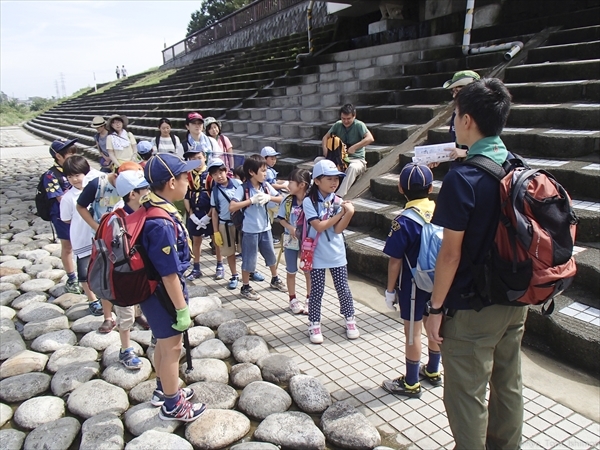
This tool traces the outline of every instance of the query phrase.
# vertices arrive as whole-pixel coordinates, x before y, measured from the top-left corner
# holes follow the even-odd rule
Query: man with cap
[[[42,177],[44,189],[50,205],[50,218],[61,244],[61,259],[64,269],[67,273],[68,279],[65,285],[65,290],[69,293],[81,294],[83,291],[77,280],[73,258],[73,251],[70,239],[70,225],[60,220],[60,202],[67,191],[71,186],[64,174],[63,165],[67,158],[75,154],[77,150],[75,146],[77,139],[67,140],[54,140],[49,148],[50,154],[54,160],[54,165],[49,169],[45,173]]]
[[[453,100],[463,87],[475,81],[480,79],[480,75],[471,70],[465,70],[455,73],[451,80],[446,81],[443,86],[443,88],[451,90]],[[453,111],[450,123],[449,133],[450,133],[452,141],[455,142],[456,138],[454,123],[456,113]],[[453,149],[458,154],[454,157],[466,157],[466,149],[461,149],[464,151]]]
[[[345,177],[339,187],[337,193],[340,197],[344,197],[357,178],[366,171],[367,165],[365,157],[365,147],[374,142],[374,138],[364,123],[356,118],[356,108],[351,104],[346,104],[340,108],[340,120],[335,123],[325,135],[322,140],[322,144],[323,156],[315,159],[315,163],[327,157],[327,142],[332,135],[338,136],[346,146],[346,150],[350,161],[345,173]]]
[[[98,151],[103,155],[100,159],[101,171],[103,172],[110,173],[112,170],[112,162],[108,153],[107,148],[107,141],[108,131],[106,128],[106,123],[105,119],[101,116],[95,116],[92,121],[91,128],[95,129],[97,132],[94,137]]]
[[[433,189],[433,174],[427,166],[410,163],[405,165],[400,174],[398,187],[399,193],[407,199],[405,210],[393,220],[383,252],[390,257],[388,263],[388,275],[385,296],[385,302],[389,309],[396,310],[397,305],[404,323],[405,343],[405,374],[395,379],[383,381],[382,388],[388,392],[410,398],[419,398],[423,393],[419,379],[420,375],[432,386],[441,386],[442,380],[439,370],[440,354],[439,344],[429,340],[428,347],[429,358],[427,365],[421,366],[421,341],[422,327],[430,294],[418,288],[415,283],[412,269],[416,267],[421,245],[421,234],[424,224],[430,222],[436,204],[428,198]]]
[[[182,334],[192,323],[188,303],[188,297],[184,274],[190,265],[191,255],[191,246],[189,237],[181,216],[173,203],[184,199],[188,186],[188,172],[198,167],[200,160],[185,161],[176,155],[164,153],[153,156],[144,169],[145,178],[150,184],[151,192],[143,199],[142,208],[161,208],[171,217],[172,221],[159,218],[151,218],[146,221],[140,237],[140,242],[160,278],[160,282],[155,292],[140,305],[157,340],[154,356],[156,375],[156,388],[150,402],[155,406],[161,406],[159,417],[163,420],[177,420],[190,422],[198,418],[206,410],[206,405],[199,403],[192,404],[188,400],[194,396],[194,391],[189,388],[179,389],[178,384],[179,361],[182,344]]]

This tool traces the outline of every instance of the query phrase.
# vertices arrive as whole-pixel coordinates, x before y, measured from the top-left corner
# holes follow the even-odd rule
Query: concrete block
[[[257,139],[260,137],[256,136],[246,136],[241,139],[241,150],[247,152],[256,152],[260,150],[258,147]]]
[[[357,76],[359,80],[366,80],[372,78],[376,76],[380,73],[380,69],[377,67],[372,67],[364,69],[358,70]]]
[[[315,84],[310,84],[301,86],[301,93],[302,95],[306,95],[313,94],[318,92],[318,84],[314,83]]]
[[[268,136],[270,136],[279,135],[280,131],[280,126],[282,122],[267,122],[262,125],[262,129],[263,135]]]
[[[349,93],[358,91],[360,88],[360,82],[357,80],[350,80],[339,84],[340,90],[345,93]]]
[[[329,72],[331,73],[326,73],[320,74],[319,79],[320,82],[323,83],[331,82],[339,80],[338,79],[338,73],[336,72]]]
[[[371,58],[366,58],[368,59],[360,59],[355,61],[354,68],[357,69],[361,69],[369,67],[371,67],[373,63],[372,62]]]
[[[295,138],[299,137],[299,128],[300,122],[287,122],[289,123],[285,123],[281,124],[280,129],[280,133],[281,137],[286,138]]]
[[[355,78],[356,77],[355,73],[356,72],[352,70],[348,70],[346,71],[338,72],[338,81],[344,81]]]
[[[293,95],[301,95],[302,93],[302,85],[298,85],[296,86],[290,86],[286,88],[286,95],[290,96]]]
[[[263,132],[262,127],[264,122],[260,121],[256,121],[258,122],[249,122],[246,124],[247,128],[247,133],[251,135],[259,134]]]
[[[264,108],[258,108],[256,109],[252,109],[251,112],[251,119],[254,120],[264,120],[266,117],[266,109]]]
[[[376,57],[375,64],[377,66],[385,66],[390,65],[397,64],[396,60],[395,55],[384,55],[386,56],[381,56],[377,58]]]
[[[313,94],[311,95],[307,95],[302,97],[301,104],[303,107],[319,105],[321,100],[321,95],[317,94]]]
[[[241,121],[233,122],[233,132],[236,133],[248,133],[247,129],[248,123],[251,121],[247,120],[239,120]]]
[[[299,109],[283,109],[281,112],[281,119],[285,122],[294,121],[298,120],[298,113]],[[302,109],[299,110],[302,111]]]
[[[319,124],[311,123],[307,124],[303,124],[299,126],[299,136],[302,138],[310,139],[314,139],[319,138],[318,133],[318,128]]]
[[[266,110],[266,120],[271,121],[281,120],[282,118],[282,109],[271,108]]]
[[[355,68],[355,62],[353,61],[348,61],[346,62],[340,62],[336,64],[336,70],[339,71],[351,70]]]
[[[323,95],[320,99],[320,104],[325,107],[330,106],[339,105],[340,103],[340,98],[339,94],[325,94],[327,95]]]
[[[303,109],[301,110],[300,111],[300,120],[303,122],[311,122],[319,120],[321,117],[320,110],[316,109]]]
[[[334,72],[336,69],[336,64],[332,63],[327,63],[329,64],[324,64],[319,66],[319,72],[322,73]]]
[[[322,94],[327,94],[337,92],[338,88],[338,83],[336,82],[333,82],[329,83],[321,83],[319,86],[319,92]]]

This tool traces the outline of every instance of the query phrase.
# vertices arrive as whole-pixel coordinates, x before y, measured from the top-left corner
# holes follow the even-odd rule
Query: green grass
[[[126,78],[122,79],[115,80],[106,84],[100,88],[95,92],[91,92],[89,95],[97,95],[102,93],[115,86],[122,81],[126,79]]]
[[[33,118],[37,115],[41,113],[41,111],[32,112],[28,110],[22,110],[13,108],[6,105],[0,105],[0,126],[4,127],[16,125],[22,122],[27,121]]]
[[[135,88],[144,87],[157,84],[162,80],[176,73],[177,69],[170,69],[163,71],[159,71],[151,69],[148,71],[148,75],[140,79],[131,85],[126,87],[125,89],[130,89]]]

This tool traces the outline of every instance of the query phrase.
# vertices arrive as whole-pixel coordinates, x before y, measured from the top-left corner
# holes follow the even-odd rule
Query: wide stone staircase
[[[526,339],[565,360],[599,374],[600,314],[600,61],[600,9],[597,1],[590,1],[585,8],[559,15],[526,20],[517,13],[506,15],[498,25],[473,30],[471,42],[493,44],[522,40],[526,47],[511,62],[504,61],[502,52],[464,56],[461,51],[462,27],[440,34],[424,33],[411,40],[365,47],[363,41],[377,42],[377,38],[341,43],[332,42],[333,28],[315,30],[316,54],[298,66],[295,56],[307,51],[305,34],[200,59],[150,87],[129,88],[122,82],[98,95],[89,93],[55,107],[24,125],[31,131],[45,138],[78,137],[84,145],[94,145],[90,123],[93,115],[126,114],[130,120],[129,128],[140,140],[154,137],[159,117],[170,117],[175,131],[183,134],[185,112],[195,109],[223,120],[223,132],[232,141],[235,153],[252,154],[269,144],[282,153],[275,168],[285,177],[294,167],[311,168],[313,159],[320,154],[320,140],[337,118],[340,105],[349,102],[356,104],[359,119],[364,120],[376,139],[366,152],[369,169],[393,155],[395,168],[380,176],[370,178],[370,190],[355,201],[356,213],[345,235],[350,271],[382,283],[387,274],[387,257],[381,253],[392,220],[405,205],[397,190],[398,171],[413,155],[400,144],[425,132],[427,143],[449,142],[448,127],[442,119],[451,117],[451,93],[440,86],[458,70],[469,69],[503,78],[513,97],[514,106],[502,136],[510,150],[524,156],[532,167],[548,169],[572,195],[579,220],[576,254],[578,273],[574,286],[558,298],[554,315],[542,318],[537,307],[530,308]],[[443,163],[435,172],[435,198],[448,168]],[[85,149],[89,156],[98,155],[94,149]],[[436,120],[440,126],[429,126]]]

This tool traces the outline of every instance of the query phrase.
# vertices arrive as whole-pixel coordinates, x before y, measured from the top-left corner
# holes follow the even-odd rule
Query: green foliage
[[[12,126],[31,119],[41,112],[38,111],[31,111],[27,105],[20,103],[14,99],[10,99],[7,101],[0,103],[0,126]]]
[[[124,89],[131,89],[135,88],[144,87],[157,84],[166,78],[176,73],[177,69],[168,69],[170,70],[159,71],[155,70],[137,81],[131,85],[128,86]]]
[[[220,19],[228,15],[252,2],[252,0],[204,0],[200,9],[191,14],[191,19],[187,28],[187,36],[188,36],[199,30],[211,25]]]

